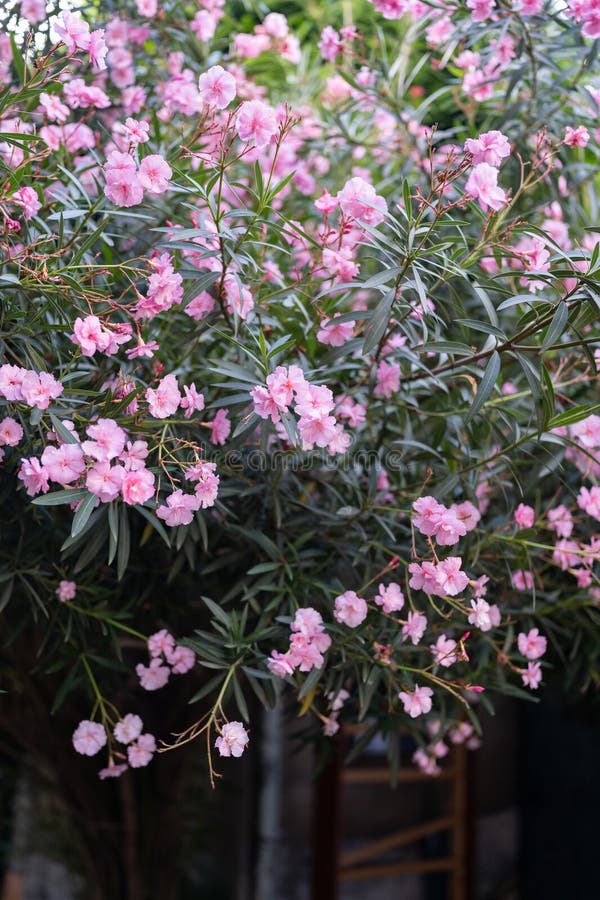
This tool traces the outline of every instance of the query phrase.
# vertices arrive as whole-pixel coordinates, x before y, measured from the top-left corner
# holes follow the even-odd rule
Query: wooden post
[[[454,763],[455,777],[452,784],[452,811],[454,822],[452,830],[452,847],[453,867],[449,895],[450,900],[467,900],[468,894],[468,875],[469,867],[468,852],[469,846],[468,799],[468,773],[467,750],[459,744],[454,751]]]
[[[312,864],[312,881],[311,900],[337,900],[339,885],[339,855],[341,816],[341,761],[339,741],[335,741],[335,745],[328,761],[321,774],[315,782],[314,791],[312,836],[313,857]]]

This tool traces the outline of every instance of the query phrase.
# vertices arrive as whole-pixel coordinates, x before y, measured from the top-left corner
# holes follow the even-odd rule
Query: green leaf
[[[229,628],[231,628],[231,621],[230,617],[219,605],[209,598],[203,595],[201,599],[202,599],[208,608],[216,618]]]
[[[119,535],[117,558],[117,577],[120,582],[125,572],[128,564],[130,552],[130,528],[128,515],[126,507],[122,506],[120,514]]]
[[[21,84],[25,84],[25,61],[17,46],[14,34],[10,34],[10,40],[13,62],[19,80]]]
[[[77,437],[64,425],[58,417],[51,413],[50,418],[55,432],[61,439],[63,443],[76,444],[78,443]]]
[[[81,501],[74,515],[71,530],[71,537],[77,537],[84,529],[98,500],[97,496],[87,491],[85,496]]]
[[[564,301],[560,301],[553,316],[542,344],[542,350],[546,350],[551,346],[557,342],[564,332],[568,319],[568,304]]]
[[[469,423],[481,409],[493,391],[501,369],[501,361],[500,354],[495,350],[491,355],[489,359],[472,404],[465,418],[465,423]]]
[[[45,506],[51,506],[69,504],[84,499],[89,493],[86,489],[80,488],[74,489],[66,489],[54,492],[34,498],[31,502],[36,505]]]
[[[365,333],[365,338],[363,344],[362,352],[366,354],[375,348],[383,337],[386,331],[391,315],[392,308],[396,294],[396,289],[394,288],[387,292],[376,308]]]

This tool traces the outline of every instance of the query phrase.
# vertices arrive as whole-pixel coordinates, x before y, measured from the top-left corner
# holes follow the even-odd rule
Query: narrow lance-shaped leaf
[[[490,396],[493,390],[501,370],[501,361],[500,354],[495,350],[491,355],[486,366],[483,376],[480,382],[473,402],[465,418],[466,423],[470,422],[481,409]]]

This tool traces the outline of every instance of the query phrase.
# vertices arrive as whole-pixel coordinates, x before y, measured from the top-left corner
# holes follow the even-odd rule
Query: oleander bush
[[[597,384],[600,248],[597,222],[600,89],[597,58],[600,10],[595,0],[472,0],[442,3],[395,0],[317,5],[138,0],[61,10],[38,0],[7,6],[0,41],[0,213],[0,435],[2,514],[0,580],[6,691],[23,697],[49,683],[55,754],[96,756],[88,774],[105,778],[148,765],[156,752],[196,741],[214,781],[253,739],[251,711],[291,697],[309,732],[332,738],[344,720],[367,724],[355,751],[381,732],[397,769],[400,728],[415,735],[414,762],[434,776],[451,743],[480,743],[479,715],[501,693],[534,701],[552,676],[573,693],[595,688],[599,678],[600,424]],[[169,715],[143,726],[156,694],[172,696]],[[72,702],[82,721],[63,715]]]

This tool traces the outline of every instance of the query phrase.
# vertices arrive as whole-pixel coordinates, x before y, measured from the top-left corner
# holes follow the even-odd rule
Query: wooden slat
[[[344,784],[388,784],[392,781],[389,766],[373,767],[358,767],[348,768],[342,771],[341,777]],[[434,784],[440,781],[452,780],[455,776],[456,772],[453,767],[442,768],[440,775],[433,777],[416,769],[400,769],[398,773],[398,783],[429,782]]]
[[[408,827],[385,837],[364,844],[341,855],[340,860],[340,866],[351,866],[370,858],[378,856],[393,849],[410,844],[425,837],[451,828],[454,822],[454,817],[450,815]]]
[[[440,871],[452,871],[455,861],[451,858],[442,858],[427,860],[408,860],[395,863],[383,864],[345,869],[340,870],[340,878],[344,880],[366,880],[404,874],[416,874]]]

